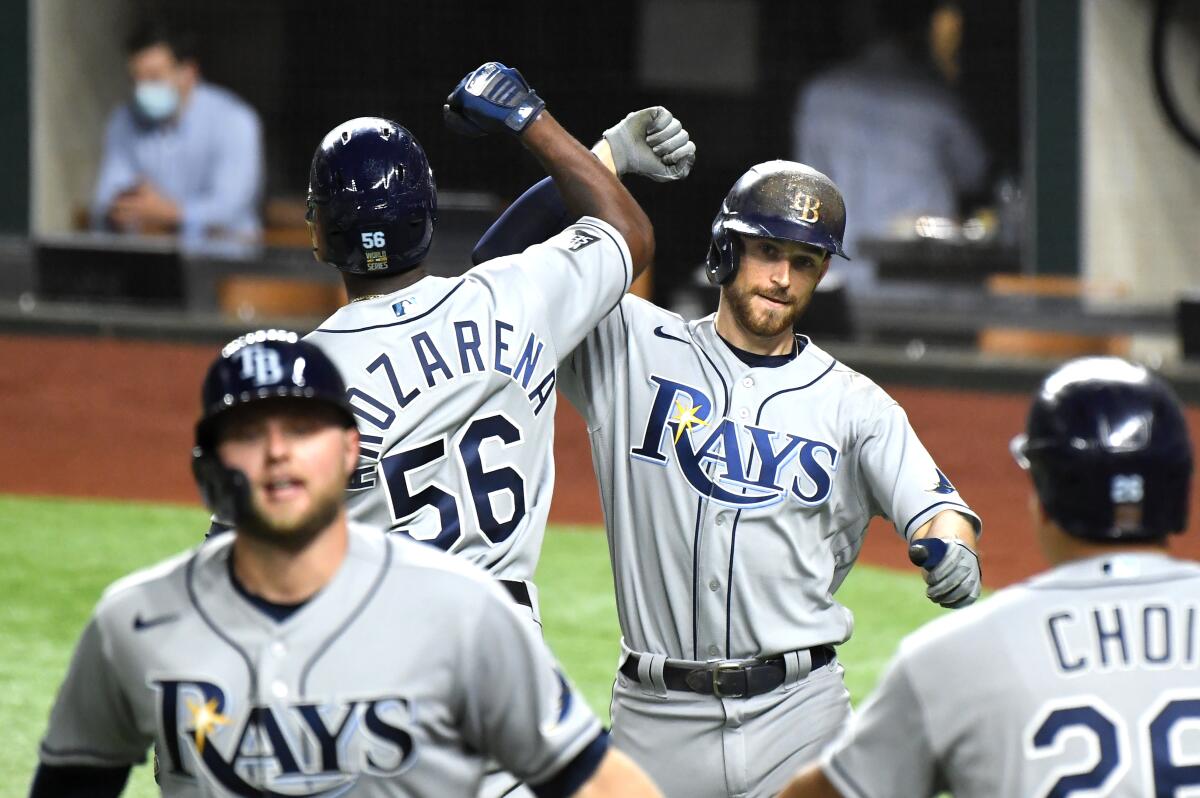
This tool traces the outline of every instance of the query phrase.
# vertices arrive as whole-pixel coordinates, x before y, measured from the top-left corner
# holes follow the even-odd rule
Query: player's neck
[[[396,292],[413,284],[427,276],[427,272],[423,266],[419,266],[411,270],[395,276],[375,277],[366,277],[359,275],[343,273],[343,279],[349,300],[353,301],[367,297],[385,295]]]
[[[715,324],[718,334],[728,343],[742,350],[760,355],[790,355],[795,347],[795,336],[792,330],[786,330],[774,337],[764,337],[756,335],[740,324],[723,298],[718,307]]]
[[[345,558],[348,544],[347,518],[344,507],[332,524],[314,538],[310,544],[300,551],[290,551],[246,535],[238,534],[234,540],[234,574],[248,592],[272,602],[283,604],[293,604],[305,601],[314,595],[332,580]]]
[[[1104,556],[1114,556],[1122,554],[1152,553],[1163,554],[1168,553],[1166,539],[1134,543],[1110,543],[1092,542],[1071,536],[1056,525],[1051,522],[1039,531],[1044,553],[1051,565],[1056,566],[1074,561]]]

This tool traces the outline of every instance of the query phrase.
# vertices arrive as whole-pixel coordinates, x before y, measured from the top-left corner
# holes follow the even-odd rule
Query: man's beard
[[[237,532],[246,535],[269,545],[294,553],[304,549],[324,530],[335,520],[341,508],[342,498],[340,492],[336,495],[318,500],[310,512],[297,522],[284,526],[277,525],[264,516],[253,502],[244,511],[236,526]]]
[[[806,306],[807,302],[793,302],[784,294],[767,297],[789,303],[767,312],[755,307],[754,298],[760,294],[753,291],[736,288],[732,283],[725,287],[726,295],[730,302],[732,314],[737,323],[750,333],[763,338],[772,338],[794,329],[795,322]]]

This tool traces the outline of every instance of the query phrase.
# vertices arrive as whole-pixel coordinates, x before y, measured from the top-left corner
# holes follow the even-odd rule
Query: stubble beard
[[[752,334],[764,338],[773,338],[794,330],[795,323],[805,308],[807,302],[795,302],[770,311],[764,311],[754,306],[754,298],[759,295],[751,290],[743,290],[730,285],[726,289],[733,316],[739,325]]]
[[[253,501],[237,525],[237,531],[268,545],[293,553],[301,551],[309,546],[337,518],[342,506],[341,490],[330,496],[320,497],[309,512],[296,521],[285,523],[279,523],[272,520]]]

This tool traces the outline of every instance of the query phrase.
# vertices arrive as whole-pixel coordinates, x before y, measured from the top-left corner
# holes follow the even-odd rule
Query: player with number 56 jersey
[[[653,232],[645,215],[619,180],[555,121],[516,70],[487,63],[467,76],[447,100],[447,123],[458,132],[510,131],[537,157],[564,194],[574,221],[563,231],[520,252],[479,265],[456,279],[427,275],[421,264],[429,249],[436,216],[436,191],[428,161],[410,132],[384,119],[354,119],[333,129],[317,148],[310,171],[309,212],[316,257],[342,271],[350,301],[307,337],[332,357],[345,377],[362,440],[360,464],[348,488],[351,519],[418,539],[475,562],[499,578],[516,600],[538,617],[536,590],[532,585],[553,490],[553,441],[558,363],[610,312],[653,255]],[[621,129],[655,164],[689,146],[686,135],[655,155],[645,140],[664,119],[645,114],[628,118]]]
[[[421,146],[407,130],[385,119],[353,119],[330,131],[317,150],[311,167],[309,201],[316,256],[343,271],[350,300],[306,338],[329,354],[343,374],[362,438],[360,464],[350,482],[349,509],[352,520],[413,537],[473,561],[503,580],[521,604],[537,607],[527,580],[534,574],[552,492],[556,369],[559,361],[618,301],[651,252],[653,232],[640,208],[614,177],[544,111],[525,126],[520,138],[555,177],[572,177],[580,220],[563,233],[518,255],[485,264],[453,279],[426,274],[421,266],[430,245],[436,214],[436,188]]]

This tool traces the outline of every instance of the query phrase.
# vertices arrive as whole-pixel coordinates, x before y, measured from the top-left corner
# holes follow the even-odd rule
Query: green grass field
[[[74,642],[102,589],[118,577],[193,545],[207,527],[207,517],[198,508],[0,496],[0,538],[4,543],[0,571],[3,599],[0,605],[0,714],[10,742],[0,749],[0,798],[25,796],[49,707],[66,666]],[[610,689],[618,652],[618,633],[604,536],[583,528],[554,528],[547,537],[538,577],[545,631],[550,644],[595,711],[607,719]],[[851,693],[857,702],[870,688],[901,636],[942,611],[925,600],[920,576],[858,566],[838,595],[856,614],[854,641],[838,649]],[[140,798],[156,795],[149,768],[136,768],[125,795]]]

